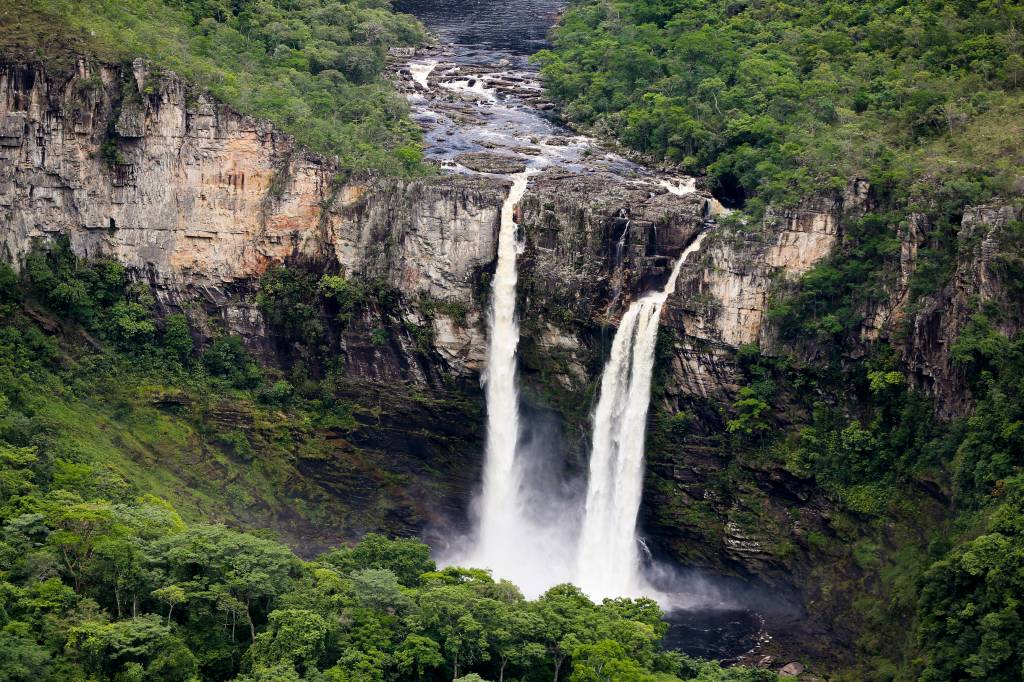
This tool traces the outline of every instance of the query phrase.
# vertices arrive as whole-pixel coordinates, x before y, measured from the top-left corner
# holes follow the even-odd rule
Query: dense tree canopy
[[[582,0],[572,4],[555,32],[555,48],[540,55],[545,83],[570,121],[607,130],[628,146],[696,172],[707,172],[725,196],[755,195],[759,202],[792,202],[817,189],[843,186],[849,177],[868,177],[881,190],[930,202],[943,192],[973,199],[1007,189],[1022,166],[1019,140],[1024,61],[1020,36],[1024,25],[1024,5],[1014,0],[957,1],[741,0]],[[958,177],[943,177],[954,169]]]
[[[279,408],[291,392],[266,386],[265,372],[237,337],[221,336],[200,354],[194,354],[186,320],[178,315],[158,321],[149,289],[129,283],[122,266],[109,259],[83,261],[73,255],[65,239],[32,251],[20,276],[0,266],[0,679],[18,681],[152,680],[190,682],[197,680],[360,682],[451,680],[545,680],[667,682],[678,680],[774,681],[775,674],[688,659],[660,647],[667,626],[653,600],[609,600],[596,605],[572,585],[557,586],[535,601],[527,601],[515,586],[476,569],[438,568],[422,542],[368,534],[355,546],[334,548],[307,562],[266,534],[244,532],[221,525],[186,523],[169,503],[147,492],[145,481],[125,479],[110,452],[95,454],[86,440],[64,432],[85,428],[75,420],[54,421],[53,410],[67,410],[74,393],[90,395],[94,374],[112,381],[148,381],[146,372],[198,383],[207,394],[256,393]],[[291,285],[302,276],[273,270],[262,304],[271,312],[297,300]],[[298,335],[316,315],[307,311],[278,323]],[[73,359],[66,338],[88,338],[96,351]],[[130,327],[109,323],[127,302],[140,307]],[[328,275],[327,293],[334,303],[347,281]],[[228,446],[244,457],[250,444],[239,434]],[[124,398],[100,393],[105,401]]]

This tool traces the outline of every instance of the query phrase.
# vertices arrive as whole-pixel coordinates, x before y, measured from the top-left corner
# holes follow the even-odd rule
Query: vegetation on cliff
[[[183,406],[155,409],[131,384],[163,377],[157,401],[170,404],[190,386],[223,405],[255,400],[274,410],[273,419],[287,426],[276,435],[290,453],[317,445],[295,422],[342,418],[323,393],[317,402],[281,378],[273,382],[235,337],[222,337],[197,356],[184,316],[156,317],[148,288],[127,282],[122,266],[111,260],[81,261],[61,242],[29,254],[22,275],[0,267],[0,677],[6,680],[312,680],[353,681],[476,679],[667,682],[674,680],[753,682],[776,679],[764,670],[729,669],[660,649],[666,626],[656,605],[648,600],[610,600],[596,606],[572,586],[557,586],[530,603],[510,584],[473,569],[437,569],[423,543],[367,535],[356,547],[332,549],[307,562],[265,533],[248,533],[209,523],[210,518],[232,518],[232,510],[199,490],[192,496],[175,477],[176,462],[198,445],[224,469],[235,459],[245,462],[249,481],[230,484],[223,496],[293,484],[287,453],[266,442],[250,443],[244,431],[227,431],[220,452],[191,438]],[[276,270],[270,274],[261,301],[269,316],[283,315],[301,277]],[[309,311],[295,310],[282,328],[316,339]],[[334,277],[325,284],[334,298],[346,288]],[[238,509],[266,504],[249,498]],[[181,515],[163,496],[183,504]],[[339,313],[367,304],[358,299]]]
[[[546,85],[570,121],[612,135],[628,147],[708,177],[720,195],[739,201],[757,219],[768,205],[789,206],[823,191],[842,191],[851,178],[866,178],[872,186],[872,211],[844,222],[839,245],[795,284],[780,283],[767,314],[779,340],[767,358],[755,347],[740,349],[737,358],[747,383],[730,406],[703,406],[710,413],[721,410],[723,433],[704,437],[731,465],[716,482],[743,511],[718,509],[701,500],[658,512],[706,534],[709,521],[726,512],[771,537],[777,524],[777,558],[793,552],[793,538],[765,513],[746,468],[779,470],[816,486],[832,503],[825,534],[814,531],[796,539],[811,556],[824,604],[835,594],[857,594],[845,612],[856,618],[857,652],[848,679],[1019,680],[1022,663],[1024,541],[1016,530],[1024,517],[1019,432],[1024,414],[1022,340],[1004,332],[1019,328],[1020,223],[1012,223],[987,233],[992,268],[1012,305],[977,305],[972,318],[949,342],[951,357],[974,401],[971,413],[948,424],[936,418],[933,399],[916,389],[901,367],[899,346],[910,330],[898,327],[876,342],[865,342],[865,319],[892,297],[907,229],[921,230],[904,315],[910,321],[925,301],[940,301],[958,265],[981,236],[961,233],[965,206],[995,197],[1020,196],[1024,165],[1019,143],[1024,109],[1024,6],[1019,2],[822,2],[641,0],[581,1],[572,4],[555,29],[553,48],[538,55]],[[689,432],[684,417],[658,415],[652,435],[652,456],[659,460]]]
[[[1024,6],[1018,1],[795,1],[580,0],[564,14],[554,33],[554,48],[539,55],[545,84],[571,122],[604,129],[632,148],[708,176],[725,197],[750,198],[755,213],[766,203],[792,203],[822,188],[842,188],[850,177],[867,177],[878,191],[929,206],[949,199],[960,204],[1004,192],[1018,180],[1024,160],[1019,146],[1024,65],[1020,35],[1024,25]]]
[[[125,2],[54,0],[30,0],[26,2],[0,2],[0,47],[23,57],[70,62],[79,54],[107,62],[121,62],[143,57],[159,68],[174,71],[242,112],[270,120],[309,148],[339,159],[343,169],[375,169],[397,174],[422,173],[419,129],[410,121],[406,102],[381,78],[389,47],[418,45],[426,35],[413,17],[393,13],[387,0],[291,2],[286,1],[136,0]]]

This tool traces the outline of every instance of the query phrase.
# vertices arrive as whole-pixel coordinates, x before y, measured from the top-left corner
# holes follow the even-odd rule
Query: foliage
[[[259,384],[262,374],[258,364],[245,347],[240,336],[221,336],[214,341],[202,356],[202,363],[211,375],[225,378],[237,387],[252,387]]]
[[[172,70],[244,113],[268,119],[311,149],[336,157],[347,171],[368,168],[403,175],[424,173],[419,131],[409,118],[407,106],[381,76],[389,47],[420,44],[426,35],[414,17],[393,13],[385,0],[318,0],[298,3],[282,0],[223,2],[219,0],[133,0],[126,2],[51,0],[31,0],[26,3],[0,4],[3,43],[36,49],[39,56],[50,57],[72,45],[105,61],[129,61],[142,55],[159,69]],[[119,157],[116,137],[105,143],[104,156]],[[150,75],[147,89],[160,78],[159,71]],[[55,34],[58,38],[56,47],[49,42]],[[149,96],[145,91],[127,96]]]
[[[977,314],[960,334],[950,351],[953,359],[965,368],[973,392],[978,400],[975,409],[962,426],[962,436],[956,450],[954,484],[958,499],[966,506],[981,506],[1000,495],[1004,481],[1019,474],[1024,463],[1020,458],[1024,448],[1024,352],[1024,337],[1019,336],[1011,340],[995,330],[985,315]]]
[[[880,303],[886,294],[887,274],[885,266],[900,250],[900,241],[895,237],[894,216],[872,213],[850,223],[843,235],[842,241],[824,261],[816,265],[802,277],[795,291],[780,290],[767,312],[767,317],[778,325],[781,335],[788,340],[806,340],[821,350],[821,354],[840,352],[853,342],[863,323],[863,312],[867,306]]]
[[[232,517],[219,481],[195,481],[215,492],[190,499],[171,471],[181,457],[188,467],[202,466],[191,455],[214,458],[216,465],[252,478],[251,494],[279,488],[291,495],[299,469],[284,466],[297,449],[312,448],[300,439],[302,424],[322,418],[330,395],[310,400],[257,364],[238,337],[221,336],[194,358],[188,321],[180,315],[157,320],[146,290],[120,276],[105,278],[96,273],[117,272],[109,263],[80,261],[60,244],[32,252],[33,268],[19,277],[0,271],[4,309],[0,321],[0,667],[4,679],[187,680],[443,680],[476,675],[483,679],[552,680],[623,671],[643,680],[673,680],[701,666],[659,648],[666,627],[655,602],[622,600],[594,604],[573,586],[559,586],[535,601],[526,601],[515,587],[480,570],[436,567],[423,543],[368,533],[358,545],[333,549],[307,563],[274,539],[192,519]],[[299,304],[311,299],[313,313],[280,318],[281,326],[320,317],[327,304],[318,284],[308,298],[295,284],[317,282],[301,273],[274,272],[263,303],[271,315],[279,299]],[[128,349],[99,322],[125,301],[142,304],[152,329],[144,341]],[[248,400],[256,420],[287,423],[272,436],[283,444],[267,445],[259,429],[232,420],[219,407],[236,410]],[[190,438],[183,421],[153,409],[151,402],[166,403],[170,412],[196,410],[207,439]],[[708,667],[707,680],[760,680],[761,673]],[[81,293],[79,307],[68,307],[39,282],[57,283]],[[386,287],[367,284],[368,305],[385,306],[391,295]],[[149,431],[159,432],[184,453],[150,449]],[[166,501],[147,493],[154,488],[195,506],[181,508],[187,522]],[[87,350],[71,345],[86,328],[95,330],[97,347]],[[111,411],[74,412],[98,395]],[[135,388],[157,376],[167,383]],[[211,404],[209,413],[188,401]],[[275,408],[258,412],[257,400]]]
[[[919,645],[924,652],[924,666],[919,679],[923,682],[956,679],[982,679],[997,682],[1019,679],[1024,661],[1024,602],[1020,599],[1024,591],[1024,478],[1017,476],[1004,482],[998,496],[1000,503],[988,517],[984,533],[955,548],[945,557],[931,566],[922,578],[918,608],[919,626],[918,631]]]
[[[610,600],[596,606],[573,586],[558,586],[531,603],[514,586],[492,580],[486,572],[451,569],[437,573],[426,546],[413,540],[370,535],[355,547],[335,549],[312,562],[303,562],[279,542],[215,525],[185,526],[165,504],[153,499],[133,499],[114,504],[99,499],[83,500],[80,494],[36,473],[37,491],[0,497],[3,535],[0,588],[5,626],[0,642],[5,679],[190,680],[313,679],[320,671],[330,680],[436,680],[513,675],[523,678],[583,680],[631,679],[655,682],[683,679],[750,681],[775,678],[762,672],[725,671],[661,651],[658,644],[665,631],[657,605],[648,600]]]
[[[914,604],[918,615],[905,648],[867,636],[876,650],[882,646],[903,663],[892,666],[906,679],[1013,679],[1019,675],[1022,653],[1019,647],[1022,585],[1015,579],[1024,550],[1020,542],[1022,450],[1024,339],[1002,334],[989,314],[978,312],[950,346],[951,358],[963,371],[976,403],[970,415],[948,424],[935,419],[933,401],[913,389],[895,365],[895,352],[880,344],[860,363],[829,364],[817,369],[761,356],[755,347],[742,347],[737,359],[748,384],[729,424],[735,432],[752,417],[745,404],[760,394],[773,406],[767,413],[776,421],[785,402],[796,401],[808,414],[789,429],[772,431],[756,443],[759,449],[800,477],[811,477],[842,508],[870,529],[873,519],[887,528],[908,523],[913,535],[930,534],[928,523],[914,517],[921,489],[946,501],[949,527],[939,526],[928,545],[905,555],[866,541],[851,548],[856,563],[880,579],[883,592],[875,613],[864,614],[876,628],[889,628]],[[815,542],[818,551],[840,551],[824,537]],[[883,678],[884,659],[876,664],[862,662],[862,670],[874,670]],[[862,593],[865,605],[875,598]]]
[[[635,150],[680,164],[686,171],[707,173],[723,195],[739,200],[754,196],[753,211],[766,202],[790,204],[819,189],[840,187],[851,177],[867,177],[880,192],[927,202],[955,195],[961,204],[1010,188],[1023,160],[1012,144],[992,146],[1007,118],[1019,121],[1022,55],[1019,37],[1024,16],[1020,2],[853,2],[843,0],[780,2],[649,0],[583,0],[571,6],[556,29],[554,48],[538,55],[546,87],[563,104],[563,114],[573,122],[606,129]]]

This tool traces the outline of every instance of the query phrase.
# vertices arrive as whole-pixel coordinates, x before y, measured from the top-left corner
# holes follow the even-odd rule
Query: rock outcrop
[[[917,250],[927,242],[928,224],[921,216],[911,216],[900,235],[902,244],[899,276],[893,295],[894,304],[880,314],[881,321],[873,324],[891,334],[903,328],[902,342],[897,341],[910,376],[917,386],[935,396],[940,417],[952,418],[966,414],[971,402],[971,395],[961,369],[952,361],[951,348],[961,331],[975,313],[983,312],[996,329],[1011,338],[1021,332],[1024,319],[1017,271],[1011,264],[1019,260],[1019,239],[1013,233],[1024,219],[1024,204],[998,201],[987,205],[966,207],[957,236],[956,259],[952,276],[944,288],[936,293],[922,297],[913,310],[906,310],[911,293],[908,284],[916,266]]]
[[[74,73],[50,73],[34,65],[8,65],[0,71],[0,211],[0,254],[17,267],[36,240],[66,234],[78,255],[114,257],[153,285],[163,305],[195,312],[191,302],[201,301],[224,329],[256,341],[266,333],[250,295],[260,275],[271,265],[297,260],[317,262],[363,278],[385,281],[412,301],[421,296],[472,303],[478,272],[493,261],[500,208],[508,186],[503,181],[460,177],[407,181],[371,179],[339,180],[337,167],[329,160],[296,147],[292,138],[276,131],[269,123],[244,116],[197,93],[176,76],[151,72],[139,61],[129,70],[82,62]],[[439,348],[457,373],[479,365],[478,313],[463,327],[448,319],[437,319]],[[204,320],[193,320],[197,329],[209,327]]]

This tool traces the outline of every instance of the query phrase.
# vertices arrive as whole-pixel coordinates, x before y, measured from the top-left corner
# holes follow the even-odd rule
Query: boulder
[[[524,172],[526,168],[526,160],[520,157],[505,154],[490,152],[468,152],[457,156],[455,160],[462,165],[472,170],[483,173],[504,174],[512,174]]]
[[[793,661],[780,668],[779,675],[785,677],[796,677],[802,674],[806,668],[802,663]]]

